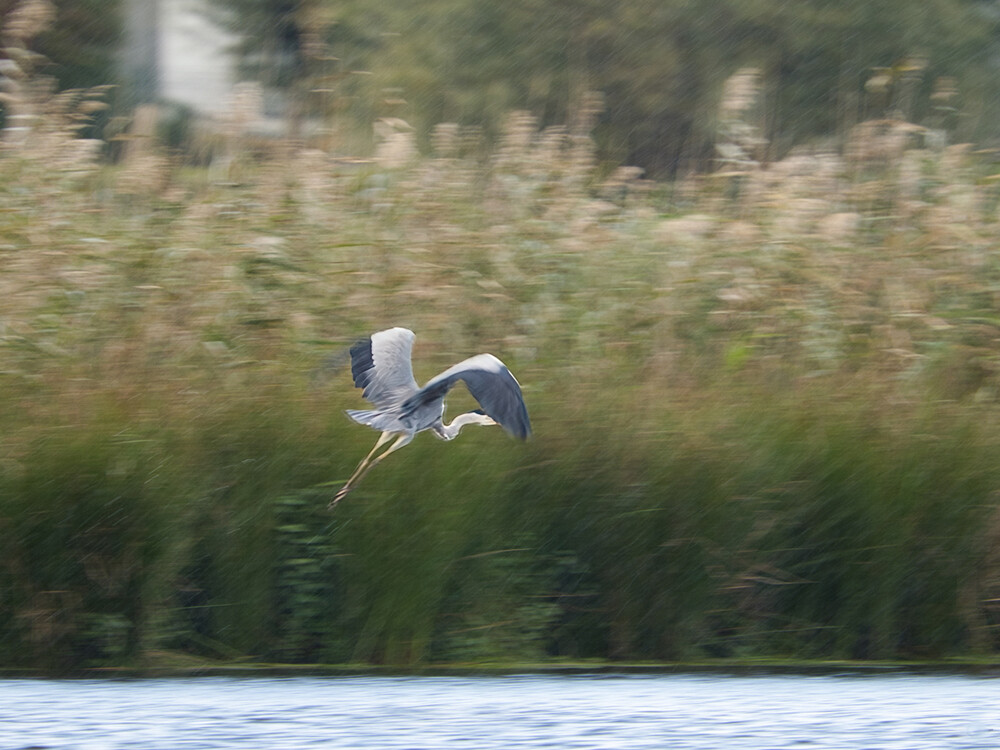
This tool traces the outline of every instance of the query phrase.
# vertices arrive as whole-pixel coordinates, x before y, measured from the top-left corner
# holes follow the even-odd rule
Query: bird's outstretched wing
[[[460,362],[431,379],[426,385],[402,404],[403,414],[409,413],[424,405],[443,398],[458,381],[463,381],[484,412],[498,423],[510,434],[521,439],[527,438],[531,433],[530,423],[520,386],[510,370],[497,358],[490,354],[480,354]]]
[[[419,388],[412,373],[411,354],[415,334],[408,329],[397,327],[375,333],[353,345],[350,350],[352,374],[355,386],[363,389],[363,397],[380,409],[386,409],[398,405],[415,394]]]

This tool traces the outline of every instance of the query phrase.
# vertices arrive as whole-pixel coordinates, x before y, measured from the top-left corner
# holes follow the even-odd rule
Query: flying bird
[[[454,439],[465,425],[500,425],[512,436],[524,440],[531,435],[530,422],[519,383],[504,363],[491,354],[478,354],[454,365],[431,379],[421,388],[414,379],[411,363],[411,353],[415,334],[408,329],[397,327],[375,333],[353,345],[350,350],[352,374],[355,386],[364,390],[362,396],[376,407],[370,410],[347,410],[348,417],[382,432],[376,443],[330,504],[331,508],[346,495],[368,471],[390,454],[410,443],[417,433],[428,430],[445,441]],[[444,423],[445,396],[461,380],[482,408],[458,415],[451,423]],[[392,445],[375,458],[376,451],[394,438]]]

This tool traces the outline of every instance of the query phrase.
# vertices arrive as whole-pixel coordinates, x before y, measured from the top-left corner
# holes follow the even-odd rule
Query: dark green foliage
[[[939,656],[969,643],[972,621],[963,610],[962,598],[976,577],[967,575],[983,552],[983,502],[989,494],[989,457],[963,438],[946,440],[931,434],[889,438],[878,434],[860,438],[856,431],[839,426],[834,434],[824,436],[823,454],[803,464],[797,479],[775,497],[779,522],[761,541],[762,548],[770,547],[769,563],[789,579],[770,594],[771,603],[795,627],[786,635],[781,621],[772,621],[774,643],[785,641],[784,649],[799,652],[802,648],[854,658],[889,658],[896,655]]]
[[[529,109],[546,124],[571,123],[580,115],[588,90],[602,93],[606,105],[597,133],[603,159],[640,165],[656,176],[671,174],[712,159],[721,83],[740,65],[762,67],[771,85],[765,133],[778,156],[791,146],[821,136],[842,135],[845,125],[898,113],[919,122],[930,113],[907,81],[895,73],[883,97],[864,87],[876,68],[897,71],[919,56],[927,83],[940,76],[958,76],[963,96],[988,102],[996,99],[989,60],[998,20],[987,3],[946,0],[916,9],[904,2],[875,3],[856,1],[777,3],[766,0],[700,0],[685,3],[632,0],[617,2],[518,0],[499,4],[460,0],[396,4],[333,0],[213,0],[217,8],[233,10],[234,29],[243,35],[245,66],[287,92],[294,81],[304,90],[324,87],[341,120],[366,129],[374,116],[403,117],[426,136],[433,125],[445,121],[479,125],[495,135],[509,109]],[[996,135],[991,104],[971,108],[962,119],[963,137]]]
[[[880,659],[934,657],[974,652],[990,643],[978,634],[991,614],[975,593],[994,584],[988,569],[995,489],[1000,483],[986,427],[947,407],[890,419],[873,408],[848,413],[806,393],[770,400],[766,414],[732,403],[704,409],[681,430],[666,404],[646,411],[641,427],[659,426],[659,439],[635,442],[637,424],[609,412],[601,429],[546,431],[567,405],[535,396],[539,436],[524,449],[485,429],[448,446],[422,438],[376,471],[332,513],[325,508],[336,485],[291,491],[299,472],[305,485],[316,453],[315,420],[303,419],[294,435],[250,410],[222,421],[196,419],[188,434],[226,435],[203,445],[189,473],[177,438],[149,440],[115,427],[42,437],[17,466],[5,465],[0,512],[2,663],[59,671],[152,658],[163,649],[216,659],[403,664],[546,658],[679,659],[755,656]],[[367,447],[348,439],[345,467]]]
[[[117,80],[118,46],[123,26],[120,0],[51,0],[55,10],[53,23],[47,28],[41,29],[37,38],[30,40],[30,48],[45,57],[37,62],[43,64],[45,74],[54,76],[60,88],[87,88],[108,84]],[[4,22],[15,8],[22,4],[20,0],[0,0],[0,35],[3,31]]]
[[[50,61],[51,67],[47,70],[57,79],[60,88],[88,88],[118,81],[119,45],[123,29],[121,0],[55,0],[56,16],[54,26],[38,38],[37,50]]]
[[[279,497],[276,502],[274,555],[277,563],[274,586],[275,634],[273,652],[275,660],[288,663],[331,661],[331,637],[334,633],[332,626],[341,608],[338,594],[344,583],[338,580],[339,560],[332,539],[336,523],[327,511],[328,493],[312,492]]]
[[[54,671],[127,662],[149,645],[148,617],[154,613],[157,589],[163,582],[160,556],[171,535],[160,473],[165,469],[152,460],[144,441],[121,430],[96,430],[90,425],[78,434],[71,428],[50,432],[38,440],[17,467],[9,467],[0,478],[0,651],[4,664],[42,667]]]

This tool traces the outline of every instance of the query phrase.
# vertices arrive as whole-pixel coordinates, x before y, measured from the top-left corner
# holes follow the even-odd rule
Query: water
[[[474,748],[478,750],[522,748],[679,749],[896,749],[1000,748],[1000,680],[957,676],[667,676],[365,677],[307,678],[214,678],[111,681],[85,680],[0,680],[0,749],[42,748],[179,750],[217,748],[350,748],[385,749]]]

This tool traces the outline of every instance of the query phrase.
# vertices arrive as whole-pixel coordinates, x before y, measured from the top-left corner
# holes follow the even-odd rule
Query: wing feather
[[[403,414],[410,413],[427,404],[443,398],[457,382],[462,381],[487,415],[491,417],[513,436],[525,440],[531,433],[530,422],[519,383],[502,361],[490,354],[480,354],[460,362],[436,376],[402,404]]]
[[[359,341],[351,347],[352,371],[355,386],[363,389],[363,397],[380,409],[397,406],[418,391],[419,387],[412,375],[411,354],[415,334],[410,330],[398,327],[374,333],[368,338]]]

